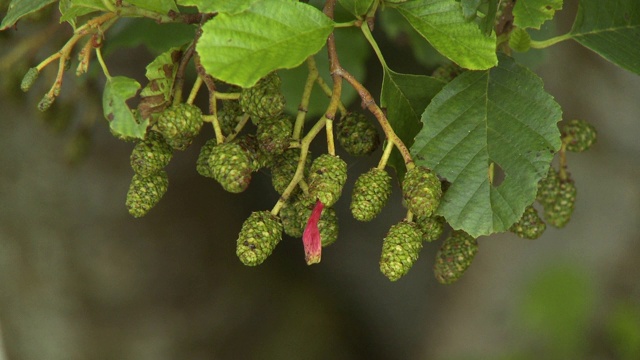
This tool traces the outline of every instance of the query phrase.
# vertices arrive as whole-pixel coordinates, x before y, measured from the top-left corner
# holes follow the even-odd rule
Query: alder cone
[[[373,168],[363,174],[356,180],[352,194],[351,209],[353,217],[360,221],[371,221],[380,213],[386,204],[391,193],[391,178],[387,172],[381,169]]]
[[[139,174],[135,174],[132,179],[127,195],[125,204],[130,214],[137,218],[141,217],[147,214],[149,210],[155,206],[161,199],[168,189],[168,177],[166,172],[162,170],[149,176],[144,176]]]
[[[415,223],[403,221],[392,226],[383,241],[382,252],[380,262],[380,269],[383,274],[392,281],[398,280],[408,272],[415,262],[423,245],[422,239],[422,235]]]
[[[278,217],[273,215],[268,211],[258,211],[252,213],[248,219],[243,224],[237,242],[236,254],[242,263],[248,266],[255,266],[261,264],[273,251],[282,238],[282,225]]]
[[[448,238],[446,238],[438,251],[436,255],[436,260],[434,266],[434,274],[437,281],[443,284],[450,284],[455,282],[461,277],[471,264],[478,250],[478,245],[477,240],[463,231],[453,231]]]

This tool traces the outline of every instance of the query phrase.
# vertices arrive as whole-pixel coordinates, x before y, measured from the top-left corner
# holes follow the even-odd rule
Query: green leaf
[[[152,11],[163,14],[167,14],[171,11],[179,12],[174,0],[127,0],[127,2],[131,4],[140,8]]]
[[[412,146],[414,138],[421,128],[420,116],[432,99],[442,88],[446,84],[442,81],[429,76],[419,75],[401,74],[385,68],[380,101],[381,107],[386,109],[387,118],[394,131],[408,148]],[[399,178],[403,177],[406,170],[403,159],[398,150],[394,149],[388,164],[394,168]]]
[[[116,133],[127,137],[144,138],[149,121],[147,120],[138,123],[134,115],[125,101],[135,96],[140,88],[140,84],[133,79],[122,76],[117,76],[108,79],[103,94],[103,110],[105,118],[110,122],[110,128]]]
[[[256,2],[246,11],[233,15],[221,13],[202,27],[204,33],[196,46],[203,66],[210,75],[226,82],[244,87],[249,87],[255,84],[258,80],[276,69],[297,67],[309,56],[319,52],[333,28],[333,22],[319,10],[307,4],[285,0],[262,0]]]
[[[339,0],[339,3],[348,11],[357,17],[363,15],[365,15],[373,3],[373,0]]]
[[[356,79],[363,79],[366,75],[366,62],[371,53],[371,48],[359,29],[355,28],[345,28],[335,32],[336,47],[339,54],[349,54],[340,58],[341,65],[348,70]],[[285,96],[288,113],[297,113],[308,72],[307,64],[303,64],[297,68],[279,71],[278,72],[282,80],[282,91]],[[314,86],[308,107],[307,119],[323,114],[329,103],[329,98],[318,86]],[[329,62],[325,46],[319,53],[314,56],[320,76],[331,86],[332,82],[329,70]],[[350,86],[343,85],[341,99],[347,107],[357,98],[357,92]]]
[[[205,13],[220,12],[218,13],[236,14],[249,9],[251,5],[260,0],[236,0],[232,1],[226,0],[177,0],[178,5],[187,6],[196,6],[199,12]]]
[[[597,53],[609,61],[627,70],[640,74],[640,49],[638,45],[640,37],[640,0],[610,0],[606,1],[588,0],[582,0],[579,4],[578,13],[570,34],[579,43]]]
[[[8,28],[12,26],[22,17],[27,15],[38,11],[44,7],[56,1],[57,0],[12,0],[8,8],[7,13],[0,24],[0,31]]]
[[[460,4],[461,3],[463,14],[466,20],[471,20],[476,18],[477,13],[478,9],[481,4],[482,0],[461,0]]]
[[[439,52],[464,68],[475,70],[483,70],[497,65],[496,50],[496,38],[494,33],[486,37],[476,23],[465,20],[460,3],[455,0],[417,0],[399,4],[397,9],[421,35],[427,39]]]
[[[515,25],[521,28],[531,28],[540,29],[541,26],[545,21],[553,19],[555,11],[561,10],[563,6],[563,0],[518,0],[513,8],[514,22]],[[600,1],[598,2],[602,4],[604,2]]]
[[[68,21],[75,29],[75,22],[76,18],[93,12],[102,11],[109,11],[101,0],[61,0],[59,4],[59,8],[62,15],[60,19],[60,22]]]
[[[498,67],[485,71],[468,71],[455,78],[432,100],[422,116],[424,127],[418,135],[411,150],[417,164],[427,166],[451,183],[437,211],[440,215],[444,216],[454,229],[462,229],[474,237],[505,231],[522,215],[525,207],[534,201],[537,190],[537,183],[547,173],[550,162],[561,145],[560,134],[556,123],[561,119],[561,109],[552,96],[545,92],[540,78],[505,55],[500,55],[500,62]],[[503,172],[505,177],[501,184],[490,184],[489,173],[492,164]]]
[[[149,82],[142,90],[140,95],[141,100],[137,107],[141,117],[147,120],[151,114],[156,113],[166,107],[170,102],[173,87],[178,68],[178,63],[182,55],[182,49],[178,48],[173,48],[161,54],[152,61],[146,68],[146,76]]]

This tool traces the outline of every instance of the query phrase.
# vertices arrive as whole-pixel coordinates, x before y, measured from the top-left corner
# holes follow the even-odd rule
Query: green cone
[[[24,76],[21,82],[21,86],[20,86],[22,91],[26,92],[30,89],[37,79],[39,75],[39,70],[35,67],[31,67]]]
[[[402,183],[403,200],[406,207],[417,217],[428,217],[432,215],[439,205],[442,194],[441,182],[435,174],[425,167],[421,166],[417,166],[408,170]]]
[[[203,123],[202,112],[198,107],[184,103],[169,107],[162,112],[158,117],[156,125],[158,130],[164,137],[167,143],[173,148],[179,150],[184,150],[190,145],[192,141],[199,133]]]
[[[130,214],[137,218],[144,216],[147,212],[157,204],[166,192],[168,187],[168,177],[166,172],[162,170],[154,174],[147,176],[143,176],[139,174],[134,175],[127,194],[126,201],[126,205]]]
[[[136,144],[130,156],[130,163],[133,170],[137,173],[144,176],[148,176],[161,170],[169,163],[172,157],[172,149],[165,141],[162,135],[154,131],[149,131],[146,135],[144,140],[141,141]]]
[[[262,152],[273,155],[278,155],[283,153],[289,146],[293,129],[293,125],[290,119],[285,116],[278,117],[262,120],[257,126],[256,136],[257,138],[259,148]]]
[[[212,169],[209,165],[209,160],[211,153],[213,149],[217,144],[217,140],[214,138],[208,140],[201,148],[198,158],[196,162],[196,169],[199,174],[205,177],[214,178]]]
[[[253,163],[251,156],[242,146],[235,142],[231,142],[216,145],[211,150],[208,163],[213,178],[220,183],[225,190],[232,193],[239,193],[245,191],[250,182],[253,169],[252,165]]]
[[[557,228],[563,228],[570,220],[574,209],[577,192],[574,181],[567,175],[567,179],[559,179],[559,187],[556,199],[553,203],[544,207],[544,218],[549,224]]]
[[[536,200],[546,208],[555,202],[555,200],[557,197],[560,186],[560,181],[559,176],[555,169],[550,166],[549,170],[546,177],[539,181],[537,193]]]
[[[562,131],[562,137],[568,151],[577,152],[587,151],[597,140],[597,133],[595,128],[590,124],[583,120],[574,119],[565,124]]]
[[[277,157],[275,165],[271,167],[272,180],[272,184],[275,190],[280,194],[284,192],[294,177],[298,165],[300,153],[300,149],[294,148],[285,151],[281,156]],[[308,176],[311,164],[311,158],[307,154],[303,176]]]
[[[255,86],[242,90],[239,100],[242,110],[250,115],[253,123],[257,125],[261,120],[278,116],[284,111],[285,105],[285,99],[280,89],[281,85],[281,80],[277,74],[273,72],[261,79]]]
[[[422,235],[415,223],[403,221],[392,226],[383,241],[382,252],[380,262],[380,269],[383,274],[392,281],[396,281],[407,273],[416,261],[423,244],[422,239]]]
[[[237,242],[236,254],[243,264],[250,266],[255,266],[261,264],[273,251],[276,246],[282,239],[282,225],[278,217],[273,215],[268,211],[258,211],[252,213],[248,219],[243,224]]]
[[[308,185],[309,185],[309,193],[313,199],[318,199],[327,207],[333,206],[339,198],[347,178],[347,165],[343,160],[338,157],[327,154],[323,154],[314,160],[311,166]]]
[[[429,217],[416,217],[415,221],[418,227],[423,235],[422,239],[426,242],[432,242],[440,238],[444,230],[446,222],[444,218],[436,215],[433,215]]]
[[[365,115],[358,113],[346,113],[337,124],[337,139],[341,146],[352,156],[361,156],[371,154],[379,146],[380,140],[376,128],[371,121],[367,120]]]
[[[238,101],[230,100],[223,100],[222,103],[222,108],[218,110],[217,115],[220,126],[223,134],[228,135],[232,133],[239,122],[239,117],[243,114],[242,109]]]
[[[546,225],[539,216],[537,210],[531,205],[526,207],[522,216],[518,221],[511,226],[509,230],[518,236],[522,238],[529,239],[537,239],[543,234],[546,229]]]
[[[370,221],[378,215],[386,204],[391,193],[391,178],[387,172],[381,169],[373,168],[362,175],[356,180],[352,194],[351,209],[354,218],[360,221]]]
[[[438,251],[436,255],[436,260],[434,266],[434,274],[436,279],[443,284],[451,284],[458,280],[464,273],[471,264],[478,250],[478,244],[476,239],[462,231],[453,231],[448,238],[446,238]]]

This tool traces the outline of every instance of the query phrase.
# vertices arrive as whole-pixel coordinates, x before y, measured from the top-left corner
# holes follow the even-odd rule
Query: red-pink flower
[[[308,265],[319,263],[321,260],[321,253],[322,247],[320,234],[318,226],[318,223],[320,219],[324,205],[319,199],[318,199],[304,230],[303,237],[303,241],[305,252],[305,258]]]

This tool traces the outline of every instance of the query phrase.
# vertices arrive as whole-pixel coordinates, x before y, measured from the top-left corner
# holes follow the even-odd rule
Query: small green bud
[[[48,110],[54,102],[56,98],[48,93],[44,95],[44,96],[38,104],[37,106],[40,111],[44,112]]]
[[[562,131],[562,139],[565,144],[568,151],[577,152],[587,151],[597,140],[597,133],[595,128],[590,124],[583,120],[574,119],[565,124]]]
[[[20,86],[22,91],[26,92],[30,89],[37,79],[39,75],[39,70],[35,67],[31,67],[27,72],[23,78]]]

